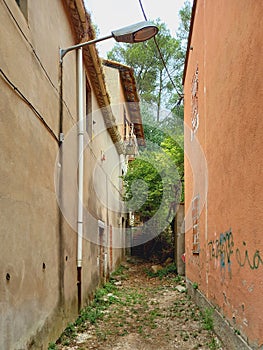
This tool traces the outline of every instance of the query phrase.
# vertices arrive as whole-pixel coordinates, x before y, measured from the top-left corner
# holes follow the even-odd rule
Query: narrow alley
[[[116,350],[125,349],[139,350],[170,349],[223,349],[219,340],[213,331],[213,322],[211,316],[211,310],[206,309],[201,312],[186,293],[185,282],[183,278],[176,274],[174,264],[159,266],[134,258],[127,258],[113,274],[103,288],[97,290],[93,302],[82,311],[81,315],[74,324],[70,323],[55,345],[51,343],[49,349],[63,350],[106,349]]]
[[[0,350],[185,350],[263,350],[263,156],[263,123],[262,112],[263,90],[263,0],[164,0],[160,1],[140,0],[0,0],[0,226]]]

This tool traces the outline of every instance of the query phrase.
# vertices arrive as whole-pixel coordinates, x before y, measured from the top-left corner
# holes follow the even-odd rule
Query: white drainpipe
[[[84,162],[84,154],[83,156],[84,148],[84,112],[83,107],[84,103],[83,92],[83,67],[82,48],[77,49],[77,73],[78,95],[77,99],[78,101],[77,105],[78,109],[78,206],[77,229],[78,236],[77,241],[77,268],[78,290],[78,309],[81,310],[81,299],[82,301],[81,292],[81,280],[82,258],[82,250],[83,228],[83,184]]]
[[[83,106],[84,102],[83,95],[83,67],[82,52],[82,48],[77,50],[77,70],[78,92],[78,161],[79,159],[78,166],[78,219],[77,223],[78,237],[77,260],[77,266],[80,267],[82,266],[82,248],[83,226],[83,184],[84,162],[83,152],[84,150],[84,119]]]

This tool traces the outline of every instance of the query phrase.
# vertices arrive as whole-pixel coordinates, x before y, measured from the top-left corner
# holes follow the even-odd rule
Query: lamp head
[[[101,38],[96,38],[87,42],[82,42],[78,44],[69,47],[65,49],[60,49],[60,62],[62,63],[63,58],[68,52],[82,47],[100,42],[113,37],[118,42],[133,43],[137,43],[145,41],[153,37],[158,33],[158,29],[156,25],[151,22],[147,21],[143,21],[120,29],[118,30],[112,31],[111,35],[106,36]]]
[[[133,43],[137,43],[142,42],[148,40],[154,36],[158,33],[158,29],[156,25],[149,21],[143,21],[120,29],[118,30],[112,31],[112,35],[117,42]]]

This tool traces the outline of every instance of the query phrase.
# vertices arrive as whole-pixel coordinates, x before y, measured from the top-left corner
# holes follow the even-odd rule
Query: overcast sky
[[[92,18],[93,23],[97,25],[101,36],[108,35],[113,30],[144,20],[143,14],[141,10],[139,0],[85,0],[86,7]],[[171,34],[174,35],[178,27],[179,20],[178,15],[179,11],[183,6],[185,0],[141,0],[147,17],[150,21],[159,18],[164,22],[170,30]],[[115,43],[114,39],[110,39],[96,45],[101,56],[106,57],[106,52],[112,49]]]

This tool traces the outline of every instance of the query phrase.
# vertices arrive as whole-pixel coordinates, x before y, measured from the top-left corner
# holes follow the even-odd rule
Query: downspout
[[[83,184],[84,162],[83,152],[84,150],[84,129],[83,106],[84,102],[83,91],[83,63],[82,48],[77,49],[77,80],[78,88],[77,92],[78,94],[77,98],[78,120],[78,206],[77,227],[77,231],[78,235],[77,240],[77,278],[78,300],[78,312],[81,308],[82,294],[82,258],[82,249],[83,227]]]
[[[58,207],[58,221],[59,243],[58,249],[59,259],[59,303],[63,308],[64,302],[64,272],[65,268],[64,264],[64,247],[63,224],[63,216],[59,206]],[[59,138],[60,142],[59,145],[60,147],[58,164],[60,167],[63,162],[63,149],[62,145],[63,125],[63,62],[61,59],[59,66],[59,97],[60,95],[59,104]],[[58,186],[58,190],[59,202],[63,204],[63,168],[59,171]]]

